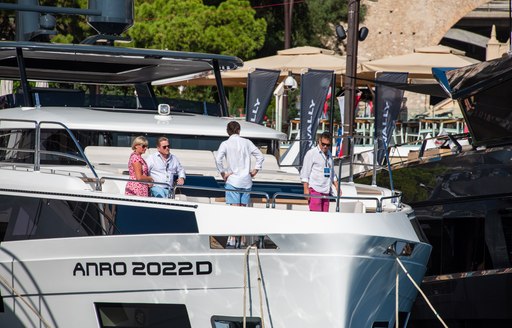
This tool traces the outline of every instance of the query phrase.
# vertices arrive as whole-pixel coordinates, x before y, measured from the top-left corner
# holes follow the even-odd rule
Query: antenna
[[[114,41],[130,41],[129,37],[121,37],[120,34],[124,32],[133,25],[134,19],[134,0],[89,0],[88,5],[88,9],[44,6],[40,6],[38,0],[18,0],[18,4],[6,3],[0,3],[0,10],[11,10],[16,11],[16,41],[37,41],[48,42],[51,35],[55,35],[55,18],[52,14],[83,15],[88,16],[87,21],[99,34],[85,39],[82,43],[93,44],[97,42],[105,42],[110,45],[113,45]]]

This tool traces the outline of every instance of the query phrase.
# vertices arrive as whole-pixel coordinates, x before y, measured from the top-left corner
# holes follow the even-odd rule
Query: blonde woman
[[[148,142],[146,138],[142,136],[138,136],[133,140],[131,149],[132,148],[133,152],[130,156],[128,163],[129,175],[131,180],[135,180],[152,182],[153,180],[148,173],[148,167],[145,161],[141,155],[145,153],[148,146]],[[125,195],[149,196],[149,189],[150,185],[146,183],[136,182],[129,181],[126,186],[125,191]]]

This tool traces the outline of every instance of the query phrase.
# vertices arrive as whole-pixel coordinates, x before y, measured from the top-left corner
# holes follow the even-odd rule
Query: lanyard
[[[321,155],[325,162],[325,166],[326,168],[330,168],[330,160],[329,162],[330,156],[330,152],[329,152],[326,154],[324,154],[320,149],[319,151],[320,155]]]
[[[161,155],[159,156],[165,166],[165,170],[166,180],[168,183],[170,180],[171,176],[169,172],[170,158],[170,154],[166,161]]]

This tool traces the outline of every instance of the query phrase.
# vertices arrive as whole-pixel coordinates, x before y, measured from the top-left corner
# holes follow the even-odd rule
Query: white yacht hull
[[[238,209],[215,205],[201,205],[196,209],[200,234],[169,234],[109,236],[31,240],[3,242],[0,246],[1,273],[25,299],[29,301],[52,327],[98,327],[96,303],[184,304],[192,327],[211,327],[212,316],[242,317],[244,300],[244,249],[211,249],[210,237],[228,229],[234,234],[254,234],[261,227],[269,227],[268,221],[274,221],[271,232],[265,234],[279,247],[275,249],[260,249],[259,254],[263,288],[261,303],[259,294],[257,257],[253,251],[249,256],[249,278],[246,302],[247,316],[263,317],[266,327],[371,327],[374,322],[388,322],[391,328],[395,314],[395,284],[397,265],[393,256],[385,253],[387,247],[397,241],[407,240],[415,244],[413,255],[401,259],[418,283],[423,276],[431,246],[418,242],[405,212],[400,215],[383,213],[367,214],[330,213],[319,216],[316,212],[305,218],[293,217],[293,211],[253,209],[254,216],[237,217]],[[37,314],[3,285],[1,291],[5,312],[0,314],[0,325],[4,327],[44,327]],[[400,271],[399,298],[399,311],[408,313],[416,295],[415,289]],[[219,213],[219,217],[204,217],[202,213]],[[226,208],[234,211],[222,213]]]

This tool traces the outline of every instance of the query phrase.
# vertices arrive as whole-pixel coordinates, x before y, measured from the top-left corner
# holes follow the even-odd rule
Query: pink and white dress
[[[135,170],[133,164],[137,162],[140,162],[142,166],[142,174],[148,176],[148,167],[143,157],[135,152],[131,154],[128,162],[129,176],[131,180],[136,180]],[[149,188],[147,184],[136,182],[129,181],[126,186],[125,191],[125,195],[145,196],[149,196]]]

